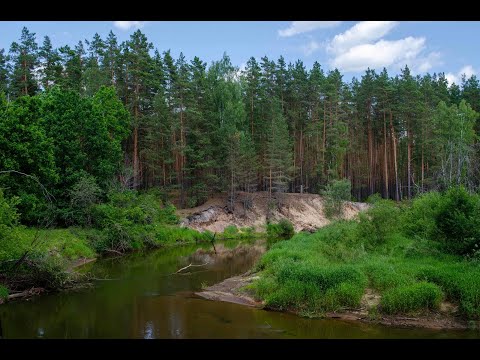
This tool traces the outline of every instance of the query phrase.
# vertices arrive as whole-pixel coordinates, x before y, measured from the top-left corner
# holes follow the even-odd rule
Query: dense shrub
[[[440,210],[442,205],[443,197],[439,192],[432,191],[419,196],[413,200],[410,206],[406,207],[401,219],[402,229],[407,236],[426,239],[435,239],[438,233],[438,229],[436,223],[436,219]]]
[[[461,187],[456,187],[448,190],[444,196],[440,209],[436,215],[435,220],[439,235],[444,244],[447,251],[455,254],[466,255],[473,252],[476,247],[480,245],[480,196],[469,194],[465,188]]]
[[[99,201],[103,191],[98,186],[94,177],[90,175],[86,174],[77,181],[70,191],[70,198],[72,211],[72,215],[71,221],[75,224],[90,226],[92,219],[91,210],[94,204],[95,204]]]
[[[396,232],[399,228],[399,220],[400,210],[393,201],[389,200],[376,201],[374,205],[365,212],[359,213],[359,222],[357,230],[358,231],[357,235],[372,245],[377,245],[385,243],[388,235]]]
[[[19,199],[15,197],[8,200],[4,197],[3,191],[0,187],[0,226],[10,227],[17,224],[19,216],[17,212],[16,206],[19,200]]]
[[[287,240],[291,238],[295,233],[293,225],[289,220],[285,219],[281,219],[278,223],[267,223],[267,239],[270,245],[280,240]]]

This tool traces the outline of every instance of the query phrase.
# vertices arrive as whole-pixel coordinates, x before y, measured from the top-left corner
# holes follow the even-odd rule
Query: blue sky
[[[367,67],[379,70],[386,66],[392,76],[407,63],[414,74],[445,72],[449,81],[458,82],[463,72],[468,76],[480,72],[480,64],[477,40],[480,29],[480,22],[472,22],[366,21],[292,21],[172,21],[150,22],[128,21],[119,22],[107,21],[36,21],[32,22],[2,21],[0,25],[0,48],[9,49],[11,43],[19,39],[22,27],[26,26],[37,35],[37,41],[41,43],[45,34],[50,36],[54,46],[74,45],[80,40],[91,39],[97,31],[104,39],[109,31],[113,30],[120,42],[127,39],[139,27],[160,52],[170,49],[175,57],[182,51],[188,60],[196,56],[209,63],[220,58],[225,51],[230,57],[233,64],[242,67],[251,55],[258,59],[265,55],[276,60],[282,54],[287,62],[301,59],[309,69],[315,60],[326,70],[339,68],[347,81],[353,76],[359,77]]]

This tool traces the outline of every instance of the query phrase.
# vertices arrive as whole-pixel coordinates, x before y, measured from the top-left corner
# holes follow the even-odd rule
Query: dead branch
[[[179,273],[176,275],[189,276],[193,274],[202,273],[207,271],[209,270],[198,270],[200,271],[191,272],[183,273]]]
[[[17,298],[30,296],[37,295],[45,291],[45,289],[32,287],[31,289],[21,292],[11,294],[8,296],[8,300],[14,299]]]
[[[208,262],[204,264],[194,265],[192,263],[187,266],[182,268],[178,270],[174,273],[172,274],[177,274],[184,270],[185,270],[191,267],[197,267],[204,266],[210,263]]]

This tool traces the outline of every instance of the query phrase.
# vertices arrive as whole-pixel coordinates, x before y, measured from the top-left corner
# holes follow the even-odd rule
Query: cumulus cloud
[[[284,37],[289,37],[300,34],[310,32],[317,29],[325,28],[329,28],[337,26],[342,23],[340,21],[293,21],[288,28],[279,30],[278,32],[279,36]]]
[[[415,73],[420,72],[420,73],[429,71],[432,67],[438,65],[442,64],[441,59],[440,61],[441,55],[439,52],[431,52],[426,56],[417,58],[415,62],[413,63],[412,72]]]
[[[117,28],[125,31],[130,29],[133,28],[141,28],[144,26],[145,22],[141,21],[114,21],[114,26],[117,27]]]
[[[320,48],[320,46],[316,41],[312,40],[309,43],[302,46],[301,47],[302,50],[305,56],[309,56],[310,55],[314,52]]]
[[[450,72],[445,74],[445,76],[449,84],[451,85],[454,83],[458,85],[461,83],[462,74],[463,75],[465,75],[467,79],[471,77],[472,75],[476,75],[476,71],[471,65],[467,65],[463,67],[455,74]]]
[[[330,64],[344,71],[365,71],[367,67],[376,68],[388,67],[400,61],[404,62],[415,58],[425,46],[425,38],[418,38],[409,37],[404,39],[393,41],[380,40],[374,44],[363,44],[354,46],[334,58]]]
[[[335,53],[342,53],[347,51],[354,46],[367,43],[381,38],[393,29],[399,23],[394,21],[364,21],[358,23],[343,33],[336,35],[328,46],[328,51]]]
[[[363,21],[356,24],[344,32],[336,35],[332,40],[327,43],[326,48],[327,52],[330,56],[329,62],[331,66],[346,72],[350,71],[357,72],[363,71],[369,68],[375,69],[390,68],[398,69],[406,65],[410,67],[413,72],[423,72],[427,71],[440,62],[440,53],[436,52],[431,52],[425,55],[426,43],[425,37],[416,37],[410,36],[402,39],[392,40],[387,40],[383,38],[392,31],[399,23],[394,21]]]

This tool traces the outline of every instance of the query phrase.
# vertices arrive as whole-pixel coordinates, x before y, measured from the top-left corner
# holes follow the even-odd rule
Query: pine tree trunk
[[[410,127],[411,126],[407,125],[407,136],[408,140],[407,149],[407,193],[408,199],[411,199],[411,159],[412,151],[411,132]]]
[[[385,197],[387,198],[389,197],[388,180],[388,166],[387,147],[387,138],[386,121],[386,117],[385,110],[383,111],[384,119],[384,175],[385,193]]]
[[[393,123],[393,118],[391,108],[390,111],[390,127],[392,139],[393,151],[394,164],[395,180],[395,200],[398,201],[400,200],[399,191],[398,167],[397,160],[397,151],[396,138]]]

